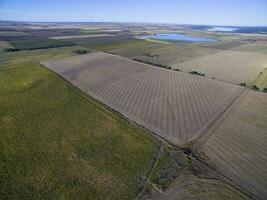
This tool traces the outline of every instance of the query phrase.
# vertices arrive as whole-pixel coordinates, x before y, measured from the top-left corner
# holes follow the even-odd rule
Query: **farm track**
[[[193,152],[197,152],[201,146],[203,146],[209,139],[214,133],[213,131],[217,129],[220,125],[227,117],[230,113],[233,106],[234,105],[247,94],[249,90],[243,90],[241,94],[238,96],[237,96],[235,100],[225,108],[224,112],[220,113],[215,120],[206,127],[205,126],[205,130],[201,131],[204,133],[201,135],[193,142],[192,143],[191,150],[192,148]]]
[[[101,53],[95,53],[87,55],[78,56],[63,60],[42,62],[46,66],[59,74],[82,90],[128,118],[156,133],[162,137],[179,146],[183,146],[199,135],[198,131],[213,120],[220,113],[238,96],[243,89],[240,87],[186,74],[153,67],[129,60],[118,56]]]
[[[266,135],[267,125],[267,117],[266,96],[265,94],[252,91],[247,91],[240,96],[237,101],[232,104],[230,109],[225,113],[223,115],[209,130],[206,137],[202,138],[193,148],[195,153],[204,153],[205,156],[215,169],[217,171],[253,195],[260,199],[266,199],[267,195],[266,191],[267,185],[266,177],[267,155],[267,150],[266,145],[267,139]]]
[[[163,145],[162,143],[161,143],[157,153],[156,158],[151,168],[148,172],[145,178],[145,181],[144,186],[140,193],[136,196],[135,200],[137,200],[144,194],[146,187],[145,187],[149,182],[149,180],[151,176],[151,174],[156,166],[160,158],[161,154],[163,150],[162,144]]]

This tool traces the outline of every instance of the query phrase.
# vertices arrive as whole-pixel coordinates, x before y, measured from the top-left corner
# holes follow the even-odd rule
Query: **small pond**
[[[176,33],[158,33],[154,34],[142,36],[142,38],[146,39],[150,39],[167,40],[179,41],[192,42],[217,42],[218,40],[214,38],[203,37],[191,36],[186,34]]]

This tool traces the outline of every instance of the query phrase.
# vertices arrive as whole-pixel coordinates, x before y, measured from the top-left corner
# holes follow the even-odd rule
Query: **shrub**
[[[77,54],[85,54],[89,53],[89,51],[84,49],[79,49],[75,51]]]
[[[255,84],[254,86],[253,84],[252,89],[258,91],[259,89]]]

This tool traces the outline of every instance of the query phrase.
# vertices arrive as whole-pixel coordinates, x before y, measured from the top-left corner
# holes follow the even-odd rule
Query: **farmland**
[[[0,150],[0,199],[108,199],[134,199],[143,183],[142,178],[148,171],[153,163],[153,158],[157,151],[159,142],[147,133],[135,127],[99,103],[82,93],[50,71],[39,65],[36,59],[63,57],[73,54],[72,47],[66,47],[62,49],[43,50],[9,53],[5,58],[5,64],[0,66]]]
[[[70,46],[74,45],[73,43],[69,42],[64,42],[56,40],[45,38],[46,39],[40,38],[41,39],[37,38],[39,39],[28,40],[24,40],[12,41],[8,42],[15,48],[9,50],[11,51],[28,50],[40,49],[51,48],[66,46]]]
[[[252,34],[228,33],[207,31],[205,27],[170,25],[114,23],[48,23],[0,22],[0,189],[0,199],[128,199],[157,200],[190,199],[194,200],[257,199],[266,199],[267,139],[266,135],[267,125],[266,89],[267,71],[267,34]],[[193,42],[144,39],[144,34],[177,33],[199,37],[215,38],[217,42]]]
[[[0,182],[1,190],[0,195],[1,199],[19,199],[23,198],[32,199],[56,199],[60,198],[69,199],[107,199],[133,199],[144,186],[144,177],[153,164],[159,148],[160,142],[143,130],[131,124],[106,107],[75,88],[52,72],[40,66],[37,62],[47,59],[60,59],[75,55],[76,50],[82,47],[63,47],[61,48],[23,51],[0,54],[1,59],[3,63],[0,68],[0,107],[1,111],[0,118],[0,164]],[[182,170],[192,174],[188,168],[189,159],[182,151],[163,146],[162,151],[167,152],[160,155],[160,161],[156,166],[150,181],[156,184],[158,179],[169,180],[168,175],[165,179],[162,175],[165,170],[170,171],[173,167],[180,171],[181,166],[175,166],[176,162],[172,163],[173,158],[183,164]],[[219,196],[224,190],[222,186],[214,191],[211,186],[205,190]],[[231,193],[230,197],[242,195],[232,187],[227,186]],[[174,179],[163,183],[168,186]],[[205,178],[196,178],[200,181],[205,181]],[[188,195],[193,194],[193,191],[188,191]],[[218,184],[226,185],[219,180]]]
[[[205,76],[228,82],[237,84],[241,83],[245,83],[250,86],[254,80],[261,71],[263,70],[267,63],[267,57],[260,53],[247,52],[235,51],[222,51],[224,52],[219,52],[215,54],[212,54],[198,58],[187,61],[177,65],[175,67],[187,72],[194,71],[200,72],[205,74]]]
[[[217,121],[207,134],[207,136],[198,141],[199,142],[197,150],[204,153],[210,162],[215,164],[216,168],[232,180],[258,197],[265,200],[267,196],[266,190],[267,186],[266,172],[267,158],[267,152],[266,143],[267,137],[266,133],[267,127],[267,114],[266,94],[258,93],[259,92],[250,91],[240,97],[238,101]]]
[[[120,57],[103,53],[93,53],[87,55],[77,56],[62,60],[42,62],[44,65],[58,73],[79,88],[134,121],[159,134],[161,137],[166,138],[170,141],[181,146],[185,145],[189,142],[198,137],[205,128],[222,113],[232,101],[244,90],[240,87],[219,82],[183,73],[180,73],[149,66]],[[216,101],[216,105],[211,103]]]
[[[155,42],[147,40],[137,39],[129,37],[106,37],[104,38],[95,38],[93,39],[89,38],[77,39],[73,39],[67,40],[90,49],[104,51],[110,53],[115,54],[132,59],[136,59],[151,63],[164,65],[169,66],[173,66],[178,63],[179,63],[195,58],[215,53],[219,50],[201,47],[190,44],[186,44],[178,45],[165,43]]]
[[[260,73],[256,79],[255,78],[254,84],[259,90],[263,90],[263,91],[267,92],[267,68],[263,68],[265,69]]]
[[[75,35],[61,36],[51,37],[51,39],[61,39],[59,40],[65,39],[80,38],[87,38],[102,37],[106,37],[115,36],[111,34],[91,34],[89,35]]]

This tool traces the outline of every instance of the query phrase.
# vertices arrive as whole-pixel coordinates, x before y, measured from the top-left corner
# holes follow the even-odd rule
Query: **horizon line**
[[[216,24],[194,24],[180,23],[162,22],[130,22],[124,21],[126,22],[110,21],[43,21],[35,20],[37,21],[19,20],[10,20],[0,19],[0,22],[9,22],[28,23],[110,23],[125,24],[129,23],[130,24],[145,24],[164,25],[172,25],[191,26],[205,26],[224,27],[267,27],[267,23],[266,25],[226,25],[220,24],[222,25]]]

